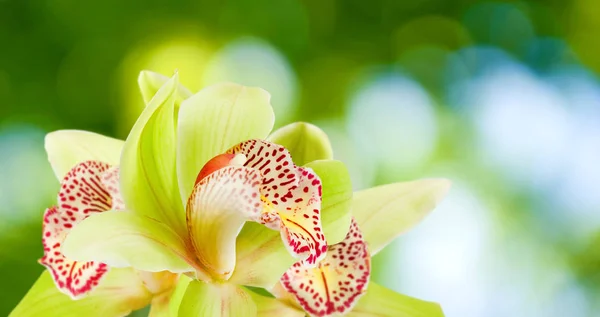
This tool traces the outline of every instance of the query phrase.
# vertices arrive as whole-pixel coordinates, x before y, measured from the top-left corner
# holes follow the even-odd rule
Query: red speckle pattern
[[[240,166],[227,166],[216,171],[203,178],[195,187],[188,201],[186,209],[186,221],[191,234],[193,231],[193,222],[195,221],[197,212],[220,210],[232,210],[236,212],[240,212],[251,218],[255,217],[262,211],[262,205],[256,188],[260,185],[261,179],[260,173],[255,170]]]
[[[357,301],[366,291],[370,275],[370,258],[365,241],[355,221],[353,219],[349,232],[344,240],[336,245],[330,246],[326,257],[316,268],[307,268],[302,261],[298,262],[284,274],[280,281],[283,287],[294,296],[303,309],[310,315],[320,317],[346,313],[352,310]]]
[[[106,264],[94,262],[79,262],[70,260],[64,257],[60,250],[62,244],[67,234],[72,227],[72,223],[64,220],[57,207],[52,207],[47,209],[44,215],[43,232],[43,238],[44,256],[40,259],[40,263],[50,271],[54,281],[59,290],[75,299],[80,298],[95,287],[108,270],[108,266]]]
[[[240,153],[245,155],[247,160],[244,166],[259,170],[263,178],[260,190],[262,196],[271,202],[275,205],[283,203],[291,190],[297,186],[299,181],[295,165],[292,160],[290,153],[282,146],[263,140],[251,140],[240,143],[226,152],[236,154]]]
[[[235,265],[235,244],[236,238],[246,217],[250,218],[254,217],[261,212],[262,206],[259,195],[259,188],[261,181],[261,175],[257,170],[241,166],[228,166],[217,170],[204,178],[196,185],[188,201],[186,209],[186,222],[193,246],[200,261],[212,271],[226,278],[232,273]]]
[[[320,216],[321,202],[321,182],[318,176],[309,168],[297,167],[300,179],[299,185],[291,191],[290,198],[285,199],[279,210],[279,216],[281,220],[281,235],[291,253],[304,260],[305,265],[314,266],[325,257],[327,250],[327,243],[322,229]]]
[[[263,202],[263,208],[258,218],[250,218],[253,220],[263,224],[270,228],[281,232],[282,238],[291,254],[299,259],[306,260],[306,265],[314,265],[326,255],[327,245],[322,229],[320,216],[322,188],[320,179],[312,170],[296,166],[293,162],[289,151],[282,146],[263,140],[249,140],[235,146],[226,153],[234,154],[243,153],[247,159],[244,166],[259,170],[262,176],[262,183],[260,189],[261,198]]]
[[[59,290],[75,299],[80,298],[95,287],[108,270],[107,265],[102,263],[70,261],[61,252],[61,246],[67,234],[72,228],[91,214],[110,210],[114,204],[110,192],[116,190],[118,186],[112,189],[105,187],[102,179],[106,172],[111,173],[109,165],[101,162],[87,161],[75,166],[63,179],[58,196],[58,206],[47,209],[44,215],[42,243],[44,247],[44,255],[39,262],[46,267],[51,273],[55,283]],[[110,180],[115,176],[107,176]]]
[[[102,184],[106,190],[110,195],[112,199],[112,203],[111,210],[117,210],[121,211],[125,209],[125,205],[122,197],[120,193],[119,184],[119,167],[112,167],[101,175],[101,180]]]
[[[102,174],[109,170],[110,166],[105,163],[93,161],[86,161],[77,165],[67,173],[61,184],[61,188],[58,195],[58,206],[59,210],[64,216],[66,222],[78,222],[82,220],[92,213],[105,211],[111,209],[112,205],[112,199],[110,194],[102,184]]]

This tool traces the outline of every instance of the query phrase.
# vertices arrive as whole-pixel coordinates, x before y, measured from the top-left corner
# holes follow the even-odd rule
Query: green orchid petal
[[[87,296],[78,300],[72,300],[69,296],[62,293],[57,289],[48,271],[44,271],[22,300],[8,317],[33,317],[44,316],[48,317],[79,316],[101,317],[108,316],[126,316],[132,311],[142,308],[150,302],[152,296],[143,285],[136,272],[131,269],[112,269],[102,281],[99,287],[95,289]]]
[[[365,295],[360,299],[355,307],[348,315],[348,317],[373,317],[384,316],[407,317],[443,317],[444,313],[438,303],[424,301],[397,293],[384,287],[371,282]]]
[[[333,153],[331,144],[325,132],[316,126],[305,122],[299,122],[290,124],[279,129],[272,133],[268,138],[269,141],[282,145],[291,153],[294,163],[300,166],[316,160],[333,159]]]
[[[395,238],[410,229],[418,223],[430,212],[436,207],[449,190],[451,183],[445,179],[425,179],[414,181],[384,185],[360,191],[354,193],[352,205],[353,214],[365,237],[372,255],[378,252]]]
[[[154,296],[150,304],[150,311],[147,317],[169,317],[171,313],[170,311],[171,293],[163,293]]]
[[[169,79],[169,78],[161,74],[146,70],[140,72],[140,74],[138,78],[138,82],[141,93],[144,100],[145,104],[148,104],[152,98],[158,91]],[[192,94],[187,88],[180,84],[177,87],[176,102],[175,100],[176,105],[180,105],[184,100],[192,96]]]
[[[178,315],[180,305],[187,290],[188,285],[193,279],[185,275],[180,275],[179,279],[172,293],[171,292],[171,297],[169,305],[169,317],[176,316]]]
[[[180,307],[178,317],[185,317],[209,316],[214,317],[250,317],[257,316],[256,307],[247,291],[238,286],[230,284],[209,284],[196,280],[189,283]]]
[[[279,232],[268,228],[260,224],[252,222],[247,222],[238,236],[236,243],[236,267],[230,279],[232,283],[269,289],[278,282],[283,274],[296,260],[289,253],[283,243]]]
[[[249,139],[264,139],[272,129],[274,122],[274,116],[270,101],[270,95],[265,91],[259,88],[250,88],[235,84],[217,84],[204,89],[185,101],[180,107],[178,129],[177,158],[177,171],[182,201],[186,202],[193,188],[198,174],[206,162],[215,156],[224,152],[234,145]]]
[[[60,130],[54,132],[48,133],[45,138],[45,147],[49,161],[56,176],[60,181],[76,164],[86,161],[99,161],[118,166],[124,141],[115,139],[91,132],[76,130]]]
[[[154,295],[150,304],[150,308],[149,317],[166,317],[175,316],[181,300],[181,296],[179,297],[174,296],[181,279],[181,276],[171,272],[165,271],[153,273],[152,272],[138,271],[138,273],[144,282],[145,287]],[[175,306],[175,314],[171,315],[172,307]],[[190,278],[186,278],[188,283]]]
[[[307,315],[300,309],[296,307],[290,305],[280,300],[270,297],[260,295],[253,292],[249,292],[257,308],[257,316],[265,316],[288,317],[303,317]]]
[[[162,86],[141,114],[130,133],[125,143],[120,166],[121,192],[126,205],[131,210],[137,213],[165,223],[183,237],[187,234],[183,204],[180,199],[176,176],[176,137],[175,130],[176,118],[174,105],[178,80],[176,75]]]
[[[346,167],[342,162],[334,160],[319,160],[307,164],[306,167],[310,167],[320,177],[322,184],[322,197],[321,220],[325,236],[329,245],[336,244],[344,239],[350,226],[352,216],[351,212],[352,196],[352,186],[349,173]]]
[[[153,219],[128,212],[109,211],[90,216],[72,229],[63,244],[62,251],[68,258],[79,261],[95,261],[105,263],[112,267],[133,267],[140,270],[152,272],[158,272],[166,270],[177,273],[195,271],[190,264],[194,261],[189,259],[183,240],[167,226]]]

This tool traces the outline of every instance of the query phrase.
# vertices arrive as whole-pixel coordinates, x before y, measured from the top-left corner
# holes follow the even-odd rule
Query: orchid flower
[[[68,233],[90,215],[109,211],[118,212],[124,209],[118,183],[118,167],[112,165],[118,163],[123,142],[92,133],[80,131],[57,131],[46,136],[46,150],[55,174],[61,183],[56,206],[46,209],[43,219],[42,243],[44,248],[44,254],[39,262],[47,268],[21,303],[11,314],[11,316],[59,315],[84,313],[88,314],[92,307],[98,315],[123,315],[154,302],[153,313],[164,308],[164,303],[160,301],[163,293],[173,291],[177,280],[177,275],[167,272],[153,273],[136,271],[130,268],[116,269],[112,270],[104,263],[85,261],[74,261],[64,256],[61,247]]]
[[[433,209],[448,188],[445,180],[428,180],[379,188],[352,196],[350,177],[343,163],[335,161],[326,135],[315,126],[303,123],[291,124],[270,134],[274,121],[269,95],[261,89],[229,84],[210,86],[193,95],[178,83],[177,75],[170,79],[148,72],[141,72],[140,85],[146,106],[124,142],[83,131],[61,131],[48,135],[46,142],[49,159],[62,183],[58,206],[46,212],[44,231],[46,252],[42,261],[54,274],[44,273],[11,315],[19,316],[78,314],[119,317],[151,303],[151,316],[278,316],[282,313],[324,315],[310,310],[315,302],[296,295],[297,309],[285,301],[304,287],[302,281],[315,283],[308,275],[318,272],[344,276],[357,293],[342,306],[325,291],[319,305],[326,305],[325,315],[331,314],[330,306],[340,313],[358,309],[366,299],[383,294],[382,301],[393,297],[371,283],[365,295],[370,274],[370,255]],[[280,292],[280,300],[261,297],[247,289],[248,285]],[[352,261],[362,261],[357,271],[347,271],[351,267],[340,257],[346,252],[354,253]],[[66,272],[63,263],[80,270]],[[355,273],[362,273],[357,283],[351,275]],[[416,313],[422,302],[414,300]],[[367,242],[363,241],[360,230],[365,234]]]
[[[277,299],[258,295],[254,295],[258,308],[259,314],[283,316],[303,316],[307,314],[311,316],[352,316],[356,317],[379,316],[398,316],[427,317],[444,316],[439,304],[423,301],[396,293],[386,288],[369,281],[371,272],[370,258],[395,238],[415,224],[446,194],[450,185],[449,181],[432,179],[413,182],[392,184],[373,188],[355,193],[353,204],[353,218],[349,231],[343,241],[328,247],[327,256],[317,267],[307,266],[302,260],[295,263],[282,277],[280,281],[271,291]]]
[[[244,286],[272,286],[296,258],[314,265],[324,257],[327,244],[321,223],[321,180],[310,168],[295,166],[286,148],[265,140],[272,127],[274,118],[267,93],[260,89],[228,84],[212,86],[183,101],[178,100],[178,85],[176,76],[164,83],[150,100],[123,145],[118,172],[119,184],[101,188],[106,192],[118,186],[124,204],[122,212],[110,207],[110,197],[104,199],[103,210],[114,209],[106,212],[91,214],[61,236],[61,245],[56,246],[61,255],[77,263],[85,263],[86,275],[78,275],[80,284],[102,287],[101,278],[107,269],[132,267],[141,272],[171,272],[184,275],[188,283],[179,315],[235,315],[240,308],[247,314],[256,309]],[[231,304],[229,310],[195,303],[215,301]],[[103,178],[104,169],[89,173]],[[245,225],[249,220],[257,225]]]

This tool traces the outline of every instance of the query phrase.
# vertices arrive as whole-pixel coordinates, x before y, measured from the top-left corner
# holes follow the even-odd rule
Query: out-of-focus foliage
[[[439,302],[448,316],[595,316],[600,309],[600,185],[600,83],[600,3],[594,0],[553,1],[480,1],[470,0],[364,1],[318,0],[153,1],[0,0],[0,315],[7,315],[43,270],[36,261],[41,255],[41,222],[43,210],[54,201],[58,185],[43,151],[43,134],[59,128],[85,129],[123,139],[144,105],[136,84],[140,69],[148,69],[170,75],[177,69],[182,83],[193,91],[218,81],[233,81],[270,90],[279,126],[300,120],[317,124],[329,134],[336,158],[348,164],[355,190],[393,181],[439,176],[452,178],[455,185],[448,200],[415,230],[398,239],[375,258],[374,280],[404,294]]]

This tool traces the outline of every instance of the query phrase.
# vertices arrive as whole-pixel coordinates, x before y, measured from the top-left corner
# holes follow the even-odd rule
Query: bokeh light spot
[[[271,102],[277,119],[277,125],[283,125],[288,122],[294,117],[297,91],[297,82],[294,71],[283,54],[274,47],[266,42],[255,38],[242,38],[228,44],[216,53],[208,64],[204,77],[204,84],[209,85],[225,81],[234,82],[248,86],[256,86],[267,90],[272,96]]]
[[[211,44],[196,36],[191,35],[169,38],[149,43],[144,42],[132,50],[124,60],[121,66],[118,83],[125,107],[118,110],[119,128],[119,134],[125,136],[139,115],[144,106],[137,83],[137,78],[141,70],[150,70],[170,77],[177,71],[182,84],[193,92],[197,92],[203,85],[202,78],[209,57],[213,51]]]
[[[405,173],[426,163],[435,148],[437,139],[437,124],[432,101],[428,94],[419,84],[404,76],[397,74],[378,74],[366,82],[351,98],[348,111],[347,126],[351,138],[363,154],[365,160],[374,160],[382,164],[385,177],[395,178],[400,173]]]

